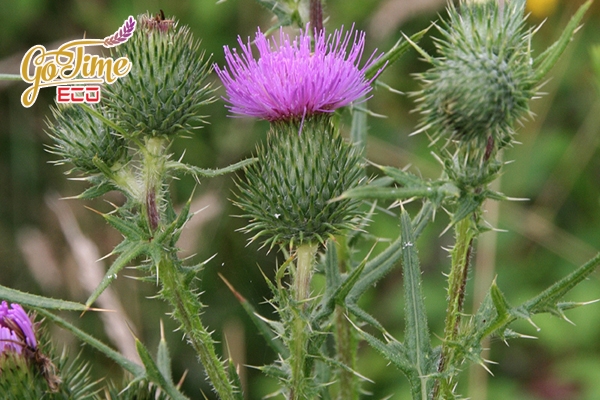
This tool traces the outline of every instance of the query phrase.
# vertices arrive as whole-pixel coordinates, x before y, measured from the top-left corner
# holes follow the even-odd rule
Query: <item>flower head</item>
[[[311,37],[308,33],[308,27],[296,38],[292,39],[280,29],[279,40],[269,39],[259,30],[254,43],[259,53],[259,59],[254,59],[250,42],[246,44],[238,37],[241,53],[224,46],[227,67],[222,68],[214,66],[225,87],[227,95],[226,100],[232,113],[261,118],[271,121],[300,120],[309,115],[332,112],[359,99],[370,91],[374,77],[369,80],[365,77],[365,72],[378,58],[373,54],[361,69],[358,65],[364,50],[365,40],[364,32],[351,30],[345,32],[341,29],[328,36],[322,31],[315,33],[314,48],[311,44]],[[349,53],[347,49],[351,45]]]
[[[13,303],[9,306],[5,300],[0,305],[0,354],[11,352],[22,353],[24,348],[37,349],[37,343],[34,332],[33,323],[22,307],[18,304]]]

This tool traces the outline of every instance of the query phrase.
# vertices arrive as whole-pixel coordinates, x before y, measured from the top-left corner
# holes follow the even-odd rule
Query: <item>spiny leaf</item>
[[[428,386],[427,376],[432,372],[432,353],[423,294],[421,286],[421,270],[416,247],[415,239],[410,218],[407,212],[403,210],[401,216],[402,258],[404,295],[405,299],[405,319],[406,323],[404,344],[406,348],[409,360],[416,370],[421,380],[421,385]]]
[[[74,302],[50,298],[20,291],[0,285],[0,298],[9,302],[18,303],[22,305],[39,308],[60,310],[69,311],[85,311],[90,308],[86,305]]]
[[[82,192],[82,193],[75,197],[78,199],[93,199],[101,196],[107,193],[116,189],[116,187],[111,183],[106,181],[88,188]]]
[[[198,177],[214,177],[237,171],[238,170],[243,168],[256,162],[258,160],[255,158],[249,158],[223,168],[217,169],[204,169],[191,165],[185,164],[180,162],[172,161],[166,163],[166,169],[178,170]]]
[[[334,293],[334,298],[336,302],[341,305],[345,304],[345,299],[353,288],[356,283],[360,278],[366,266],[366,262],[362,262],[362,263],[352,270],[351,272]]]
[[[132,374],[137,379],[143,379],[145,375],[144,367],[132,362],[119,353],[95,338],[71,324],[65,320],[57,316],[42,308],[36,308],[37,313],[50,320],[70,332],[85,343],[91,346],[105,355],[114,361],[124,369]]]
[[[554,284],[534,298],[526,302],[522,306],[523,308],[533,313],[539,313],[543,307],[555,304],[567,293],[591,274],[600,264],[600,253],[585,264],[580,267],[564,278]]]
[[[564,51],[571,40],[581,21],[585,13],[591,5],[593,0],[589,0],[583,4],[573,16],[565,28],[560,38],[537,58],[534,63],[534,67],[537,69],[535,74],[534,81],[539,81],[547,74],[557,61],[560,56]]]
[[[410,41],[401,39],[387,52],[365,72],[365,78],[370,79],[377,74],[380,69],[385,69],[395,62],[399,57],[409,50],[412,45],[417,42],[427,33],[430,28],[427,28],[410,36]]]
[[[137,351],[145,367],[148,379],[157,384],[173,399],[178,400],[184,400],[189,398],[184,396],[174,385],[170,377],[165,377],[160,370],[150,355],[150,354],[144,345],[136,337],[135,342]]]
[[[116,279],[118,273],[130,262],[142,254],[148,252],[150,245],[149,243],[144,241],[140,242],[129,242],[127,239],[114,249],[120,253],[120,254],[108,270],[100,283],[86,301],[86,306],[89,307],[102,293],[109,285],[112,281]]]
[[[146,242],[149,238],[147,233],[133,221],[124,219],[112,214],[101,214],[104,218],[111,226],[119,231],[123,236],[131,241],[140,241],[145,240]]]
[[[172,384],[172,379],[171,358],[167,343],[164,336],[164,327],[161,319],[160,326],[160,339],[158,347],[157,356],[157,366],[163,376],[165,376]]]

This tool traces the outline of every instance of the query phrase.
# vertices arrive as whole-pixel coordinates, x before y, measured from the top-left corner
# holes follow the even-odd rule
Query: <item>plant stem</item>
[[[455,227],[455,234],[456,240],[455,245],[452,251],[452,263],[450,273],[448,277],[448,305],[445,324],[442,352],[438,366],[438,373],[443,374],[454,364],[455,348],[452,344],[456,343],[458,337],[461,318],[463,312],[465,291],[474,239],[477,233],[472,217],[467,217],[457,223]],[[434,390],[434,400],[452,391],[452,376],[440,379]]]
[[[292,320],[290,348],[290,355],[291,377],[289,397],[290,400],[300,400],[306,398],[306,390],[307,382],[305,369],[308,347],[309,332],[310,326],[303,314],[305,303],[310,294],[310,284],[318,245],[311,243],[301,245],[297,248],[296,261],[296,268],[292,283],[293,289],[293,294],[297,303],[292,305]]]
[[[219,397],[223,400],[233,400],[240,397],[235,395],[237,391],[233,386],[228,377],[223,363],[216,354],[213,338],[203,325],[200,318],[202,306],[196,294],[185,280],[184,272],[179,267],[179,261],[175,254],[165,253],[158,266],[158,274],[162,288],[161,295],[172,305],[174,318],[180,322],[188,340],[196,352],[207,373],[208,377]]]
[[[293,281],[294,292],[296,297],[296,302],[303,302],[310,296],[310,284],[312,276],[316,252],[319,245],[312,243],[300,245],[297,249],[297,255],[296,272]]]
[[[347,400],[358,400],[359,396],[359,384],[357,376],[352,371],[356,370],[357,354],[357,348],[356,331],[348,319],[345,307],[337,305],[335,309],[335,340],[337,360],[348,368],[338,368],[339,374],[338,380],[339,384],[339,394],[337,398]],[[344,274],[349,272],[348,264],[350,255],[346,236],[338,239],[339,248],[338,257],[338,265],[340,273]]]

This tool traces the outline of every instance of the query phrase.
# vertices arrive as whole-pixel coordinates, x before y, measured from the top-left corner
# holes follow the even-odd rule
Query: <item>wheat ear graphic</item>
[[[105,37],[103,45],[107,48],[114,47],[121,44],[126,42],[132,35],[135,29],[136,21],[133,16],[129,16],[129,17],[124,23],[113,35]]]

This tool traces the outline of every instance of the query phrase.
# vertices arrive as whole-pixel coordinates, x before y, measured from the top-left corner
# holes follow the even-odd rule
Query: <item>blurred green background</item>
[[[524,301],[590,258],[600,247],[600,158],[597,151],[600,138],[599,78],[594,75],[589,50],[600,43],[600,2],[595,2],[578,34],[550,75],[542,98],[531,103],[536,116],[525,121],[518,134],[521,144],[505,152],[506,159],[516,161],[506,167],[498,188],[508,195],[529,201],[488,205],[487,221],[508,232],[485,233],[479,242],[466,304],[478,304],[494,276],[512,304]],[[82,302],[107,262],[93,262],[117,244],[121,237],[86,207],[106,211],[123,199],[113,195],[98,201],[57,200],[80,193],[86,184],[66,178],[67,166],[51,166],[52,156],[43,149],[50,142],[44,131],[56,90],[44,88],[34,106],[27,110],[19,104],[24,82],[0,82],[0,284],[35,293]],[[129,15],[163,10],[190,27],[215,62],[223,65],[222,45],[235,45],[238,34],[245,38],[274,24],[269,13],[252,0],[215,1],[103,0],[4,0],[0,9],[0,73],[17,73],[23,53],[33,45],[45,44],[48,48],[79,37],[102,38],[114,32]],[[236,230],[244,224],[231,204],[232,176],[227,176],[196,183],[187,177],[174,184],[173,194],[180,205],[194,192],[194,209],[206,208],[192,220],[180,243],[184,255],[200,261],[215,255],[202,274],[203,301],[208,305],[203,319],[240,365],[256,366],[271,362],[274,357],[216,273],[221,273],[267,317],[275,317],[264,300],[270,297],[259,267],[270,277],[278,255],[247,243],[248,238]],[[567,314],[576,326],[544,315],[534,319],[541,331],[525,323],[513,328],[540,339],[512,341],[509,347],[497,340],[490,343],[493,378],[478,367],[465,373],[462,392],[474,399],[590,399],[600,399],[600,304],[594,304]],[[165,303],[149,298],[157,292],[154,285],[133,280],[137,272],[129,269],[117,280],[106,303],[120,312],[62,316],[130,355],[132,332],[151,348],[157,348],[161,319],[173,354],[175,381],[185,373],[184,390],[193,400],[212,395],[204,380],[204,374],[167,313]],[[417,122],[412,97],[377,88],[368,108],[386,118],[371,118],[368,157],[376,163],[401,167],[411,164],[412,171],[434,179],[440,172],[424,135],[409,137]],[[354,24],[367,32],[368,54],[376,48],[387,50],[403,33],[416,33],[444,14],[445,0],[327,0],[325,9],[328,29]],[[228,117],[221,100],[204,109],[210,123],[188,139],[179,139],[172,150],[179,155],[185,150],[185,161],[203,167],[222,167],[251,155],[255,144],[264,138],[267,123]],[[424,287],[433,333],[441,334],[445,308],[444,273],[450,261],[442,247],[452,243],[451,234],[439,235],[449,220],[440,212],[435,225],[427,229],[419,245],[424,273]],[[360,349],[359,371],[377,384],[365,383],[365,398],[409,399],[405,378],[363,344]],[[363,304],[399,339],[402,334],[401,274],[398,268],[365,297]],[[548,19],[536,35],[533,46],[538,54],[554,41],[582,0],[536,0],[529,3],[531,26]],[[412,50],[387,70],[380,79],[394,88],[408,94],[418,88],[412,75],[428,67]],[[248,399],[259,399],[275,390],[274,383],[262,377],[255,369],[242,366]],[[83,355],[93,363],[93,375],[122,382],[121,371],[101,355],[83,346]],[[397,218],[380,213],[369,230],[381,238],[395,238],[399,232]],[[600,298],[599,272],[569,294],[568,300],[585,301]],[[75,355],[81,346],[65,332],[47,325],[59,349],[66,345]],[[433,53],[432,38],[424,38],[422,46]],[[344,128],[348,131],[350,117],[346,111]],[[365,253],[373,243],[364,241]]]

